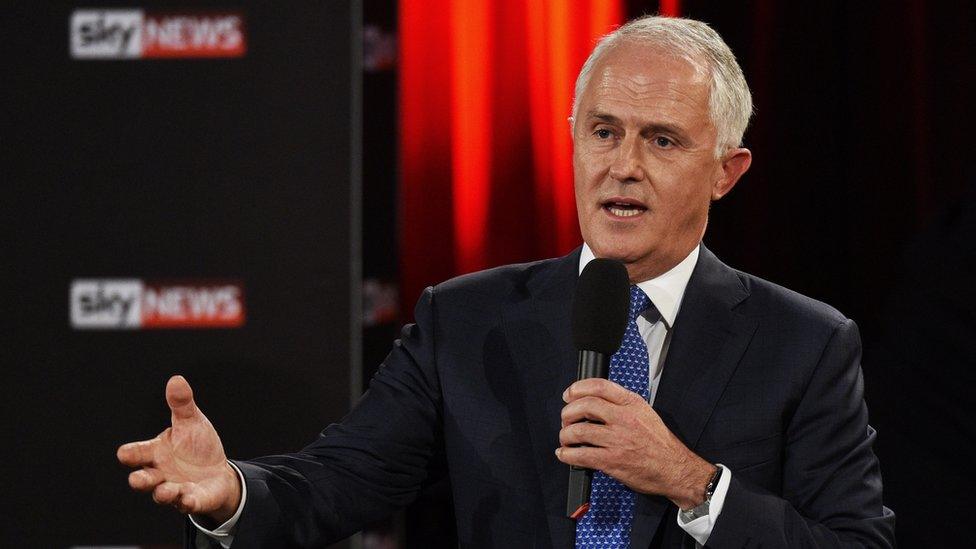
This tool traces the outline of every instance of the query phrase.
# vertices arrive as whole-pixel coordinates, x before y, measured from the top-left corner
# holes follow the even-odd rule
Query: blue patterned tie
[[[614,479],[597,470],[593,476],[590,509],[576,524],[576,549],[612,549],[628,547],[635,500],[635,493]],[[628,322],[620,349],[611,358],[609,379],[638,394],[647,400],[649,395],[648,380],[649,361],[647,347],[638,330],[636,320],[651,304],[645,293],[637,286],[632,286]]]

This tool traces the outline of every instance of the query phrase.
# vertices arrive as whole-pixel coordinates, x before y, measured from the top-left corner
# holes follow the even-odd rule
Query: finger
[[[571,402],[564,406],[561,412],[562,427],[585,420],[608,424],[613,423],[616,416],[614,409],[616,405],[609,402],[601,398],[589,396]]]
[[[603,378],[588,378],[574,383],[567,388],[563,395],[564,401],[571,402],[589,396],[595,396],[616,404],[624,405],[634,403],[636,398],[638,400],[643,400],[640,396],[616,383]]]
[[[174,375],[168,381],[166,388],[166,397],[167,403],[172,413],[173,420],[190,418],[196,413],[197,409],[193,397],[192,389],[186,379],[180,375]]]
[[[153,491],[153,500],[157,503],[163,505],[173,505],[177,503],[180,496],[180,484],[178,483],[166,481],[156,486]]]
[[[152,465],[154,461],[155,451],[157,446],[160,442],[158,438],[124,444],[117,449],[117,457],[120,462],[131,467],[139,467]]]
[[[605,458],[607,451],[606,449],[594,447],[561,447],[556,450],[557,459],[564,463],[595,470],[601,468],[601,464],[606,462]]]
[[[582,422],[566,426],[559,432],[559,438],[561,446],[586,445],[597,447],[606,447],[612,444],[613,440],[613,436],[609,428],[598,424]]]
[[[128,479],[130,487],[136,490],[145,492],[155,489],[155,487],[165,481],[163,473],[157,469],[150,467],[134,471],[130,474]]]

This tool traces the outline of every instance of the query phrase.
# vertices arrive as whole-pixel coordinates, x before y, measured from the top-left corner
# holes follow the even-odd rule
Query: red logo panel
[[[215,281],[197,282],[188,281],[176,282],[168,282],[146,281],[143,290],[141,304],[141,321],[143,329],[162,328],[234,328],[243,326],[245,319],[243,284],[236,281]]]
[[[179,14],[145,13],[142,30],[142,58],[181,58],[200,57],[204,58],[227,57],[242,57],[246,51],[244,17],[241,13]]]

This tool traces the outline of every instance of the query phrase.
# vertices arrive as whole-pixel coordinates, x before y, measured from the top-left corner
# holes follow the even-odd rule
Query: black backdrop
[[[252,2],[99,2],[92,3],[25,3],[3,8],[2,150],[5,300],[2,415],[4,480],[0,505],[0,545],[7,547],[177,543],[182,529],[180,516],[127,489],[126,470],[114,460],[120,442],[153,437],[169,420],[163,397],[164,382],[172,373],[184,373],[195,389],[198,401],[221,433],[229,456],[246,457],[300,448],[348,408],[359,358],[358,189],[357,5],[351,1]],[[234,279],[243,283],[246,323],[239,329],[125,331],[78,331],[69,327],[68,298],[71,279],[112,277],[158,279]],[[151,10],[237,10],[246,17],[247,53],[243,58],[109,61],[72,60],[68,51],[69,17],[74,7],[117,7]]]

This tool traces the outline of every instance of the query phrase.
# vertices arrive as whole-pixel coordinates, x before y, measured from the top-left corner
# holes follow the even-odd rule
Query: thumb
[[[169,380],[166,386],[166,397],[167,403],[172,412],[173,420],[180,419],[189,419],[197,413],[197,408],[194,402],[192,389],[186,379],[180,375],[174,375]]]

